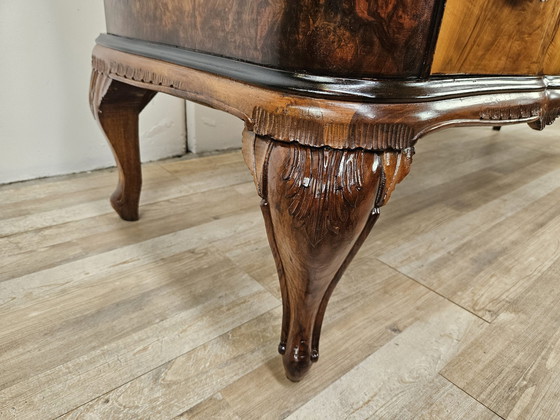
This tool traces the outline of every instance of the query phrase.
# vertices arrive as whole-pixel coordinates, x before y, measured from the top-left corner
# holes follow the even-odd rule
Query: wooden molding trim
[[[346,138],[349,149],[362,148],[368,150],[401,150],[412,146],[412,140],[414,136],[413,128],[404,123],[377,123],[373,121],[359,121],[352,124],[338,123],[323,123],[318,120],[305,119],[290,115],[273,113],[256,106],[253,113],[254,130],[256,134],[282,140],[292,141],[311,146],[319,147],[337,142],[338,139]]]
[[[425,134],[444,127],[464,125],[495,125],[497,120],[503,125],[529,122],[532,128],[541,129],[557,117],[560,106],[560,77],[518,77],[498,88],[495,80],[479,86],[478,92],[461,87],[455,92],[464,91],[465,96],[426,100],[411,96],[400,103],[390,101],[364,102],[355,97],[353,101],[311,96],[293,95],[268,87],[261,87],[180,65],[97,46],[93,54],[93,68],[106,77],[147,90],[164,92],[228,112],[244,120],[248,128],[258,134],[286,142],[297,142],[303,145],[341,149],[363,149],[375,151],[402,150],[412,147]],[[390,81],[386,83],[388,92],[395,88],[395,82]],[[434,81],[430,88],[435,91],[442,81]],[[468,86],[468,81],[460,80],[459,86]],[[377,81],[377,87],[384,86],[385,82]],[[478,79],[472,79],[471,83],[476,84]]]
[[[483,110],[481,113],[481,120],[503,121],[504,120],[517,120],[534,117],[538,117],[540,114],[540,107],[535,105],[527,106],[511,107],[502,109],[498,108]]]
[[[394,80],[390,79],[361,79],[325,76],[291,72],[258,65],[232,59],[151,42],[105,34],[101,34],[96,40],[97,44],[114,50],[175,64],[244,82],[250,84],[293,94],[311,96],[328,99],[350,100],[368,102],[376,102],[399,103],[432,101],[477,95],[483,93],[514,93],[539,91],[553,84],[560,85],[560,76],[511,77],[497,76],[478,77],[466,76],[442,76],[425,79]]]

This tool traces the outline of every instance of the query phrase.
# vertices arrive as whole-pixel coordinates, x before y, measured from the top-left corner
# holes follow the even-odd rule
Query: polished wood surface
[[[553,123],[560,114],[560,77],[544,74],[555,59],[554,46],[560,20],[560,9],[538,2],[505,1],[501,8],[494,3],[449,1],[438,39],[444,1],[401,1],[355,0],[346,2],[263,0],[249,3],[239,0],[141,2],[105,0],[109,35],[101,35],[93,52],[90,98],[93,114],[101,124],[116,156],[120,180],[111,202],[123,220],[137,220],[141,178],[137,130],[138,114],[157,91],[198,102],[233,114],[244,120],[243,154],[255,182],[282,291],[283,317],[279,349],[288,379],[299,382],[319,356],[319,339],[327,304],[339,280],[365,240],[398,183],[409,173],[415,145],[427,134],[443,128],[467,125],[502,126],[525,123],[538,131]],[[444,76],[428,79],[436,41],[438,46],[433,72],[479,74],[475,77]],[[536,16],[528,26],[521,25],[530,13]],[[406,246],[402,257],[409,258]]]
[[[557,0],[545,1],[530,1],[504,0],[498,1],[476,0],[447,0],[442,25],[437,44],[432,70],[432,74],[508,74],[515,75],[560,74],[560,8]]]
[[[533,76],[529,77],[509,76],[441,76],[429,79],[363,79],[348,77],[317,76],[280,70],[256,65],[226,58],[187,50],[166,45],[102,34],[95,40],[98,46],[134,55],[137,66],[140,62],[140,58],[149,58],[230,79],[255,86],[296,96],[304,96],[350,102],[379,103],[413,103],[473,96],[483,93],[512,93],[536,91],[549,87],[557,89],[560,84],[560,76]],[[151,80],[151,74],[147,74],[148,81],[154,83],[164,83],[163,75],[154,74],[155,80]],[[130,73],[131,80],[142,80],[142,69],[135,69],[139,74]],[[124,74],[125,68],[118,70],[118,62],[112,72]],[[173,84],[168,75],[164,81],[169,84]],[[158,65],[149,67],[157,70]],[[178,79],[174,82],[181,83]]]
[[[363,0],[336,2],[261,0],[255,2],[218,0],[206,1],[168,0],[164,2],[147,2],[140,0],[105,0],[108,33],[141,40],[155,42],[296,72],[349,77],[425,77],[430,74],[515,75],[560,74],[560,10],[555,1],[517,1],[503,0],[499,2],[450,0],[395,1]]]
[[[166,93],[201,103],[230,113],[242,119],[250,130],[261,136],[269,136],[278,141],[297,142],[306,146],[346,149],[363,148],[367,150],[382,151],[389,149],[402,150],[413,146],[423,136],[432,131],[455,125],[503,125],[519,123],[534,123],[540,126],[552,123],[560,111],[560,80],[556,78],[517,78],[508,83],[508,79],[491,79],[486,84],[483,79],[473,90],[466,87],[474,81],[457,81],[459,88],[449,95],[424,97],[421,90],[412,89],[410,97],[406,98],[394,86],[394,82],[386,82],[396,96],[387,96],[381,101],[363,101],[363,97],[348,95],[346,101],[308,95],[287,95],[275,89],[255,86],[175,64],[96,46],[93,53],[94,72],[105,74],[118,81],[148,90]],[[383,83],[375,82],[376,89],[382,90]],[[435,82],[434,93],[442,82]]]
[[[119,181],[116,189],[111,198],[111,205],[124,220],[133,221],[138,219],[138,207],[142,182],[138,127],[139,122],[138,117],[143,108],[154,98],[156,92],[136,87],[113,80],[103,74],[95,72],[92,76],[90,90],[90,103],[93,115],[97,119],[109,142],[119,170]]]
[[[244,0],[171,0],[154,2],[141,0],[105,0],[108,33],[126,37],[162,43],[298,72],[361,77],[384,76],[394,77],[419,76],[426,73],[432,58],[436,31],[440,20],[441,5],[439,0],[373,0],[329,1],[301,0],[297,1],[275,0],[248,1]]]
[[[0,415],[1,419],[98,418],[105,419],[208,418],[275,419],[343,418],[440,419],[559,418],[560,414],[556,392],[560,369],[558,362],[558,255],[560,183],[560,131],[556,125],[539,134],[522,125],[505,127],[498,134],[488,127],[451,129],[425,137],[417,148],[412,171],[397,188],[373,230],[334,291],[327,310],[321,346],[322,356],[304,381],[295,385],[284,379],[276,348],[281,316],[281,295],[253,182],[239,151],[210,157],[145,164],[140,223],[126,223],[116,217],[106,199],[118,175],[112,170],[0,186]]]
[[[363,150],[338,150],[306,147],[298,144],[284,144],[245,131],[243,141],[243,150],[246,162],[254,177],[257,190],[263,200],[261,206],[270,243],[278,270],[283,302],[283,323],[279,351],[283,356],[284,366],[289,379],[299,381],[319,357],[319,342],[322,324],[329,299],[342,275],[372,229],[380,214],[380,207],[386,204],[395,187],[409,172],[414,149],[379,154]]]
[[[494,83],[482,84],[462,95],[426,98],[416,96],[383,102],[344,101],[314,96],[288,95],[273,88],[261,87],[180,65],[98,46],[94,49],[91,93],[92,107],[115,151],[121,178],[112,202],[123,219],[134,219],[138,211],[139,165],[136,124],[139,111],[151,97],[147,92],[163,92],[209,105],[236,115],[245,121],[244,154],[260,196],[270,244],[276,261],[283,297],[283,324],[279,348],[289,380],[299,381],[318,358],[318,345],[324,313],[335,286],[377,219],[380,207],[387,202],[396,185],[408,174],[415,144],[429,132],[455,125],[484,125],[489,127],[527,122],[532,128],[540,130],[553,123],[560,113],[560,85],[557,78],[533,78],[528,78],[529,89],[522,78],[506,87]],[[134,142],[127,154],[126,141]]]

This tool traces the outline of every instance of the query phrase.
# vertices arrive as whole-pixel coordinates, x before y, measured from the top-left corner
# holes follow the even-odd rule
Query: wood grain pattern
[[[469,91],[463,95],[427,99],[415,96],[407,100],[400,97],[396,103],[384,102],[373,103],[361,102],[361,98],[342,101],[296,95],[288,95],[273,89],[258,87],[177,65],[96,46],[94,50],[93,68],[115,80],[145,89],[166,93],[198,102],[230,113],[244,120],[249,129],[262,136],[270,136],[279,141],[292,142],[318,147],[330,147],[335,149],[402,150],[411,147],[423,136],[435,130],[458,125],[483,125],[494,126],[496,121],[481,117],[495,114],[512,116],[500,120],[501,125],[520,123],[537,123],[540,129],[542,119],[549,119],[547,111],[560,107],[560,85],[553,79],[540,78],[542,83],[528,87],[522,83],[511,90],[500,89],[499,83],[481,84],[479,91]],[[519,110],[536,110],[527,115]]]
[[[232,325],[240,325],[258,313],[263,313],[278,305],[278,301],[267,295],[259,285],[230,264],[216,264],[216,254],[209,248],[185,266],[187,254],[198,251],[181,252],[160,260],[161,255],[153,254],[152,264],[142,257],[136,260],[146,262],[131,270],[131,276],[118,275],[127,267],[122,255],[113,254],[119,261],[108,262],[111,266],[105,271],[93,269],[105,255],[101,254],[92,260],[63,265],[54,270],[43,272],[28,286],[47,289],[45,282],[59,281],[63,286],[49,288],[54,296],[46,297],[41,295],[15,310],[8,310],[2,314],[2,341],[12,337],[2,351],[2,366],[10,375],[3,374],[0,395],[0,411],[2,417],[12,415],[17,418],[31,418],[39,409],[45,418],[58,416],[108,390],[121,385],[136,377],[149,365],[153,369],[229,330]],[[229,283],[240,274],[244,286],[234,291],[223,289],[227,297],[215,291],[223,281]],[[211,266],[216,268],[206,272],[206,280],[193,278],[194,283],[184,280],[184,270],[194,272]],[[26,307],[33,307],[32,313],[42,313],[42,317],[28,316],[26,323],[15,325],[11,320],[26,311]],[[60,347],[60,335],[67,335],[69,339],[64,349]],[[134,306],[139,310],[133,320],[127,314]],[[37,346],[31,353],[24,350],[33,343]],[[193,246],[193,242],[183,239],[183,247]],[[65,372],[72,372],[72,376],[60,381]],[[56,402],[41,408],[45,399]],[[117,322],[121,319],[120,327],[108,328]],[[85,317],[89,318],[89,322],[79,323]],[[241,306],[230,304],[238,300]],[[45,330],[52,332],[44,338]],[[147,246],[158,246],[157,241]],[[64,393],[63,403],[58,398]],[[160,282],[154,282],[153,278],[160,278]],[[101,275],[107,281],[99,281]],[[14,369],[16,363],[22,367]]]
[[[454,299],[459,304],[489,321],[495,319],[508,302],[508,297],[526,289],[554,260],[556,249],[544,245],[547,237],[557,237],[559,231],[554,223],[546,229],[539,228],[548,220],[556,220],[559,182],[557,177],[560,173],[557,168],[557,160],[542,157],[539,161],[527,165],[521,178],[525,180],[524,184],[515,188],[505,180],[501,181],[502,189],[498,199],[482,203],[464,215],[442,223],[429,234],[436,233],[441,240],[431,244],[426,254],[426,236],[418,235],[393,247],[388,247],[380,257],[385,262],[420,281],[428,287]],[[511,273],[501,283],[501,288],[488,287],[498,266],[501,272]],[[504,221],[516,217],[520,225],[513,234],[509,224]],[[522,268],[518,268],[519,259],[527,262]],[[460,259],[458,255],[470,255],[467,260]],[[480,240],[468,239],[467,232]],[[425,253],[425,258],[418,259],[419,253]],[[514,251],[504,255],[506,248]],[[490,172],[486,182],[494,177]],[[449,282],[449,275],[456,280]],[[531,163],[531,158],[527,155],[526,160]],[[445,273],[441,272],[444,267],[448,267]],[[511,164],[524,159],[515,159]],[[480,194],[489,194],[483,190]]]
[[[251,180],[245,168],[239,168],[237,156],[226,154],[214,158],[215,169],[204,165],[205,159],[199,159],[188,165],[169,162],[162,166],[144,165],[145,191],[141,198],[143,227],[139,232],[134,226],[116,219],[107,204],[106,195],[114,182],[115,172],[96,173],[89,178],[77,177],[70,182],[66,179],[54,181],[46,186],[40,183],[22,192],[5,187],[1,197],[0,212],[4,218],[0,222],[0,231],[3,268],[0,272],[0,282],[82,258],[93,250],[106,251],[173,232],[178,229],[186,229],[195,225],[230,216],[241,207],[253,207],[254,190],[238,192],[239,185]],[[184,218],[186,212],[194,217]],[[18,196],[20,201],[14,200],[14,194]],[[206,209],[211,204],[213,211]],[[188,184],[180,181],[188,179]]]
[[[560,261],[557,257],[555,262],[539,276],[533,287],[529,288],[515,299],[508,306],[485,331],[443,370],[442,374],[478,400],[494,409],[503,418],[519,419],[552,418],[558,416],[558,408],[560,379],[560,314],[555,309],[560,303],[557,283],[560,275]]]
[[[303,417],[305,405],[315,406],[334,391],[355,385],[369,395],[381,390],[360,412],[383,418],[492,418],[489,410],[515,418],[557,418],[557,291],[560,188],[545,189],[547,181],[556,183],[560,155],[559,130],[555,125],[539,134],[519,125],[494,132],[488,127],[455,129],[426,137],[416,150],[414,169],[394,193],[376,226],[375,235],[367,239],[330,299],[322,340],[325,356],[310,372],[307,382],[295,385],[284,379],[274,342],[280,327],[280,292],[252,182],[239,152],[199,159],[150,163],[145,166],[143,223],[125,223],[110,215],[110,205],[101,198],[114,181],[114,170],[0,186],[0,222],[6,227],[21,208],[18,229],[0,235],[0,371],[0,418],[158,418],[260,418]],[[415,257],[433,269],[424,278],[411,271],[407,277],[378,258],[421,236],[425,248]],[[447,235],[470,218],[479,223],[478,231],[464,230],[463,247],[450,246],[447,256],[434,266],[428,254]],[[346,418],[364,401],[356,394],[338,399],[337,413]],[[537,186],[533,201],[509,213],[496,224],[494,211],[518,206],[515,196],[529,193]],[[56,248],[66,243],[88,247],[68,261],[56,254]],[[494,315],[485,322],[470,313],[478,301],[482,306],[491,301]],[[17,264],[29,267],[20,275],[7,275]],[[494,201],[486,218],[475,209]],[[17,255],[20,247],[22,260],[6,260],[3,255]],[[437,274],[436,282],[425,288],[421,283]],[[232,296],[233,291],[243,289],[249,294]],[[78,203],[85,212],[77,219]],[[452,223],[452,228],[442,230],[440,225]],[[51,255],[52,265],[42,266]],[[230,192],[220,205],[219,197]]]
[[[476,76],[459,78],[450,76],[426,79],[363,79],[352,77],[339,77],[310,75],[300,72],[295,73],[199,52],[182,49],[166,45],[106,34],[101,34],[96,40],[96,44],[113,50],[187,67],[214,75],[233,79],[240,82],[296,95],[306,95],[319,98],[370,103],[402,103],[439,100],[476,95],[484,92],[507,93],[535,91],[550,86],[560,86],[559,76],[535,76],[522,78],[513,76]]]
[[[108,33],[167,44],[284,69],[327,75],[380,76],[421,76],[431,55],[433,32],[438,21],[439,4],[434,0],[383,1],[379,0],[350,0],[342,2],[305,0],[296,2],[281,0],[261,0],[248,2],[241,0],[171,0],[160,2],[105,0]]]
[[[506,74],[515,75],[550,74],[560,74],[560,45],[558,41],[560,22],[560,9],[556,1],[520,1],[502,0],[489,2],[484,0],[469,1],[457,0],[447,0],[441,29],[437,44],[432,70],[432,74]]]
[[[277,334],[273,320],[280,315],[280,311],[275,309],[256,317],[248,322],[231,329],[228,333],[217,337],[144,375],[140,376],[129,383],[98,397],[63,417],[64,420],[87,418],[92,415],[101,418],[136,418],[147,419],[156,414],[160,418],[172,418],[175,417],[208,419],[208,410],[216,410],[220,418],[228,418],[235,417],[235,412],[224,398],[217,400],[213,397],[219,391],[250,372],[254,363],[265,364],[274,356],[274,346],[267,345]],[[142,395],[142,404],[138,404],[138,395]],[[211,407],[219,402],[218,408]]]
[[[271,89],[256,87],[185,67],[97,47],[93,61],[94,70],[93,99],[111,93],[107,102],[116,108],[133,111],[123,121],[137,121],[139,106],[131,106],[130,95],[149,99],[152,91],[160,91],[209,103],[245,118],[247,130],[243,140],[245,159],[253,174],[259,194],[263,199],[261,206],[280,280],[284,314],[279,348],[288,378],[299,381],[319,357],[319,338],[326,307],[333,290],[379,216],[379,207],[387,203],[395,186],[409,173],[414,143],[428,132],[448,125],[467,124],[504,124],[526,122],[539,130],[553,121],[560,106],[560,95],[557,87],[546,85],[530,91],[506,92],[481,91],[469,96],[444,100],[397,103],[354,103],[310,97],[288,96]],[[126,132],[115,117],[116,144],[124,162],[132,162],[131,179],[139,179],[138,147],[126,156]],[[118,203],[131,203],[123,217],[128,218],[131,211],[137,211],[139,183],[132,183],[137,186],[129,192],[118,190]],[[466,223],[464,227],[447,235],[451,240],[471,224]],[[131,93],[120,95],[121,87],[131,85]],[[121,170],[121,184],[126,185],[127,175]],[[111,117],[111,113],[97,112],[103,118]],[[131,138],[137,140],[137,134],[131,130]],[[115,83],[115,89],[107,88],[108,83]],[[412,245],[404,254],[409,258]]]
[[[283,310],[282,330],[279,348],[288,378],[299,382],[319,356],[319,339],[326,307],[337,283],[378,219],[380,207],[387,203],[396,185],[409,173],[414,143],[429,132],[451,125],[484,124],[491,126],[525,122],[539,131],[554,121],[560,108],[560,84],[555,77],[539,77],[537,85],[527,88],[521,79],[518,85],[502,88],[491,82],[446,97],[398,96],[385,101],[364,101],[355,89],[343,101],[326,89],[319,94],[287,94],[265,82],[253,86],[231,76],[189,67],[189,55],[173,54],[184,61],[168,61],[156,55],[139,56],[98,46],[94,51],[91,96],[92,108],[113,147],[120,171],[120,184],[111,201],[123,219],[137,220],[140,180],[137,124],[139,111],[159,91],[209,104],[243,118],[246,124],[242,151],[263,202],[261,206],[280,281]],[[276,3],[275,13],[267,14],[272,3],[253,3],[254,11],[241,10],[238,3],[208,2],[202,5],[174,0],[149,6],[134,0],[119,4],[106,0],[107,14],[123,20],[114,28],[134,31],[130,37],[185,47],[181,42],[209,41],[188,48],[219,54],[213,46],[218,37],[191,35],[201,28],[228,35],[234,45],[243,47],[246,35],[243,30],[264,30],[251,40],[260,43],[258,64],[264,64],[261,54],[274,45],[277,60],[293,60],[295,67],[280,67],[292,71],[364,76],[363,71],[352,64],[357,61],[374,72],[394,76],[423,75],[436,25],[433,20],[441,9],[428,1],[382,2],[362,0],[340,4],[321,2]],[[422,244],[420,238],[379,256],[407,272],[424,267],[412,260]],[[474,4],[464,18],[484,22],[496,9]],[[467,230],[478,232],[472,222],[464,221],[462,226],[446,233],[444,242],[463,239]],[[508,3],[508,10],[517,17],[527,9],[524,3]],[[536,25],[553,24],[557,15],[536,20]],[[253,19],[263,11],[269,19],[255,25]],[[236,48],[225,42],[218,45],[227,49],[235,57]],[[551,192],[537,180],[535,191]],[[413,73],[400,72],[418,65],[420,56],[422,64]],[[381,46],[386,55],[369,49],[370,45]],[[506,219],[509,209],[491,214]],[[531,34],[549,36],[552,32],[534,30]],[[511,200],[519,207],[523,198],[517,197]],[[431,252],[429,258],[438,259],[442,254]],[[224,67],[233,60],[221,60]],[[273,34],[279,27],[282,37]],[[243,29],[232,33],[232,27]],[[482,39],[489,37],[483,30]]]
[[[228,404],[219,393],[209,399],[206,400],[178,416],[174,419],[191,419],[195,418],[208,419],[219,419],[242,420],[239,416],[236,415]]]
[[[558,53],[560,50],[560,30],[556,29],[552,39],[545,53],[544,58],[544,72],[548,74],[560,74],[560,54]]]
[[[288,417],[289,420],[319,418],[347,418],[350,411],[354,419],[385,418],[412,419],[421,418],[444,419],[454,418],[469,419],[499,419],[499,417],[437,374],[473,336],[478,335],[485,325],[481,320],[449,303],[444,304],[425,321],[413,324],[337,381],[325,389]],[[453,415],[448,411],[451,404],[456,406]],[[443,325],[451,327],[447,330]]]
[[[288,379],[299,381],[319,357],[319,338],[328,301],[339,280],[371,230],[379,215],[379,208],[386,203],[395,187],[409,172],[413,151],[374,153],[362,150],[342,150],[312,148],[295,144],[290,145],[254,135],[246,130],[243,140],[245,160],[253,174],[258,191],[263,200],[261,206],[270,243],[276,262],[281,288],[284,313],[279,351],[282,355]]]
[[[111,197],[111,205],[124,220],[133,221],[138,219],[138,208],[141,190],[142,179],[141,175],[138,124],[138,115],[151,100],[155,96],[156,92],[128,85],[111,79],[105,74],[98,71],[94,68],[92,72],[90,90],[90,103],[92,112],[104,132],[113,152],[119,171],[119,180],[117,188]]]

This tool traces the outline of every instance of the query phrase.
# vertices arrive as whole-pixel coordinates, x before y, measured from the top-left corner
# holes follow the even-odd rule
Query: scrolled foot
[[[309,345],[305,340],[302,340],[290,348],[290,350],[285,353],[283,357],[283,362],[286,375],[288,379],[294,382],[298,382],[307,374],[311,367],[313,362],[312,351],[310,350]]]
[[[121,183],[120,182],[116,189],[110,197],[110,201],[112,208],[116,211],[120,218],[126,221],[137,221],[139,218],[139,190],[138,195],[129,193],[128,195],[123,194],[123,191],[121,187]]]

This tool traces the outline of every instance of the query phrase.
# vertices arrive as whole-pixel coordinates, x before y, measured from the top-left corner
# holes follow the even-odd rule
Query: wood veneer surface
[[[447,0],[442,25],[437,44],[432,70],[432,74],[506,74],[515,75],[560,74],[560,3],[556,0],[543,1],[501,0],[496,1],[476,0],[471,1],[457,0]]]
[[[306,71],[318,74],[362,77],[371,76],[419,76],[428,68],[433,48],[433,34],[439,20],[440,0],[368,0],[324,1],[308,0],[293,1],[281,0],[169,0],[154,2],[138,0],[104,0],[108,33],[143,40],[163,43],[293,71]]]

